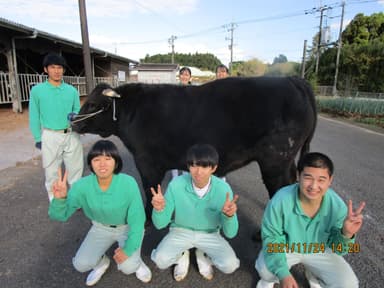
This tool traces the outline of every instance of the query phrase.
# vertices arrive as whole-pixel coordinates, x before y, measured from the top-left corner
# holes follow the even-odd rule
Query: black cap
[[[46,55],[43,60],[43,67],[46,67],[50,65],[60,65],[64,67],[65,68],[67,64],[66,63],[65,59],[60,55],[55,53],[50,53]]]

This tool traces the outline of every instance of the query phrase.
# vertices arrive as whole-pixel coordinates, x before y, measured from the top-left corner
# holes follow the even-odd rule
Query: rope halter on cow
[[[85,120],[94,116],[104,111],[104,108],[102,108],[97,111],[92,113],[77,115],[75,117],[76,119],[75,120],[71,120],[71,124],[72,124]]]
[[[112,117],[113,121],[117,121],[116,112],[116,107],[115,98],[120,98],[120,95],[118,94],[113,90],[109,88],[103,90],[102,95],[112,98],[113,113]],[[108,110],[109,106],[108,104],[106,107],[103,107],[95,112],[85,114],[77,115],[75,116],[75,120],[70,120],[71,124],[72,124],[83,121],[96,115]]]

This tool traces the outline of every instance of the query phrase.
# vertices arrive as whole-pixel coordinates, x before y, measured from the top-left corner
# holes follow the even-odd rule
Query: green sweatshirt
[[[178,227],[198,231],[209,232],[207,233],[219,231],[222,227],[225,237],[232,238],[238,233],[238,222],[236,214],[231,217],[227,217],[222,211],[226,197],[226,193],[229,192],[231,200],[233,197],[233,192],[228,184],[215,176],[211,176],[211,182],[209,191],[200,199],[193,189],[191,175],[188,173],[178,177],[169,183],[165,196],[166,204],[164,210],[160,211],[153,209],[152,216],[152,220],[156,228],[160,229],[166,227],[170,222],[172,227]]]
[[[328,189],[324,196],[318,213],[312,218],[308,217],[303,211],[299,199],[299,184],[293,184],[282,188],[278,191],[268,203],[263,216],[261,229],[263,244],[263,251],[266,263],[268,269],[281,280],[290,274],[286,259],[285,253],[323,253],[328,246],[333,252],[343,255],[347,253],[349,245],[354,243],[354,238],[350,239],[343,236],[341,232],[344,220],[347,215],[347,207],[343,200],[332,189]]]
[[[74,183],[69,191],[66,199],[58,199],[54,198],[50,204],[48,214],[51,219],[65,222],[77,209],[81,208],[86,216],[91,220],[108,225],[120,225],[129,224],[128,236],[123,249],[126,254],[130,257],[141,245],[144,231],[145,215],[141,194],[137,183],[133,177],[125,174],[114,174],[110,187],[105,192],[100,189],[95,173],[82,178]]]
[[[31,132],[36,142],[41,142],[41,129],[46,128],[54,130],[61,130],[69,127],[67,116],[70,112],[78,113],[80,109],[80,103],[78,91],[73,86],[63,82],[58,86],[54,86],[47,81],[36,85],[31,89],[29,107],[29,124]]]

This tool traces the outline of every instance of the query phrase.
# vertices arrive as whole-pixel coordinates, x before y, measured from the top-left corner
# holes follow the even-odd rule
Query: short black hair
[[[56,53],[50,53],[46,55],[43,60],[43,67],[47,67],[50,65],[61,65],[64,69],[67,65],[66,60],[65,61],[64,57]]]
[[[94,173],[94,171],[91,164],[92,159],[101,155],[104,155],[112,157],[115,161],[115,168],[113,172],[115,174],[117,174],[122,170],[123,164],[122,160],[117,148],[114,143],[108,140],[98,140],[92,147],[89,152],[87,156],[87,163],[92,173]]]
[[[229,73],[229,70],[225,65],[221,64],[217,66],[216,69],[216,73],[217,73],[219,69],[225,69],[226,72]]]
[[[183,73],[184,71],[188,71],[189,75],[191,75],[192,77],[191,69],[185,66],[186,67],[182,67],[179,72],[179,75]]]
[[[211,167],[215,167],[219,162],[219,156],[217,151],[212,145],[206,144],[196,144],[194,145],[188,149],[186,156],[187,167],[194,166]]]
[[[297,167],[298,172],[301,173],[304,169],[306,167],[321,168],[328,169],[329,175],[330,176],[332,176],[334,172],[334,166],[332,161],[329,157],[324,154],[317,152],[312,152],[304,155],[303,156],[299,161]]]

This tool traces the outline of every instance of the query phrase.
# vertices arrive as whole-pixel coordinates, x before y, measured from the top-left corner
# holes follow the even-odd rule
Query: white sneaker
[[[151,271],[146,264],[142,261],[140,265],[135,274],[138,279],[145,283],[147,283],[151,281],[152,275]]]
[[[309,283],[310,288],[322,288],[322,287],[319,282],[318,280],[310,271],[306,270],[305,271],[305,275]]]
[[[189,250],[185,250],[182,255],[177,262],[175,267],[174,270],[174,277],[177,282],[181,281],[186,277],[188,272],[189,266],[190,261],[189,256],[190,255]]]
[[[88,286],[92,286],[96,284],[101,278],[108,268],[110,264],[110,259],[105,255],[103,255],[103,256],[99,262],[89,274],[87,277],[86,281],[86,285]]]
[[[207,280],[212,280],[213,276],[213,271],[212,264],[213,264],[211,260],[208,256],[204,255],[204,252],[199,249],[196,249],[195,253],[196,255],[196,260],[198,265],[199,273]]]
[[[257,288],[274,288],[274,284],[276,283],[272,282],[269,282],[265,280],[261,279],[260,279],[257,284],[256,287]]]

